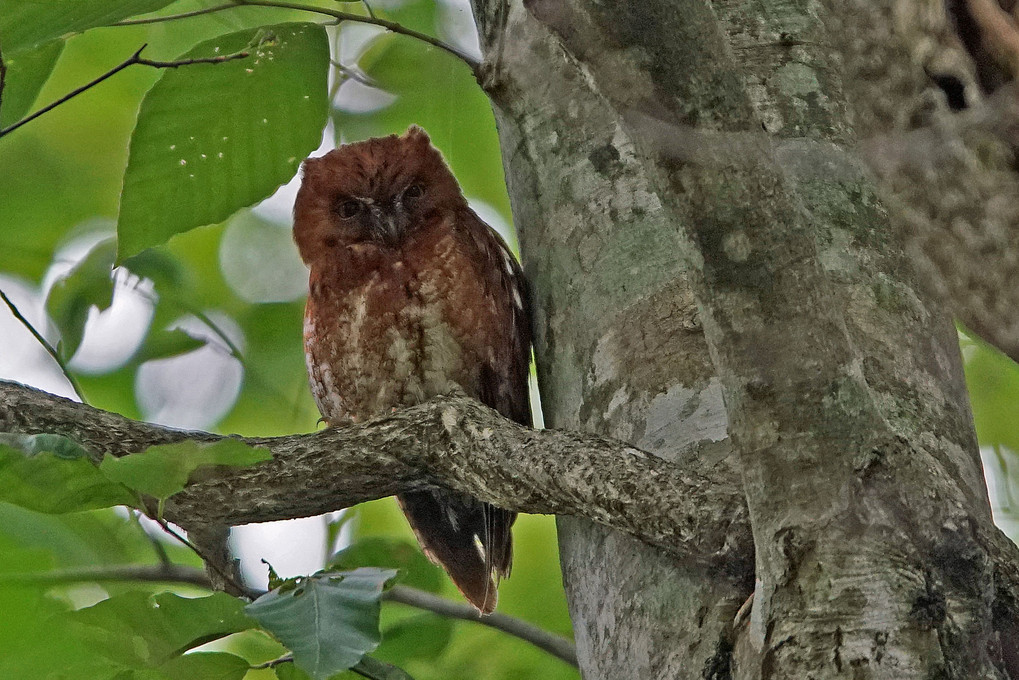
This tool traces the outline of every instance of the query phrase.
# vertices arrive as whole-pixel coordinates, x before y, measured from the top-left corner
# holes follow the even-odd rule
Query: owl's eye
[[[340,217],[344,219],[349,219],[354,217],[360,213],[362,209],[362,205],[360,201],[354,200],[347,200],[340,204],[337,210]]]
[[[424,190],[422,186],[418,184],[411,184],[405,191],[403,195],[405,199],[415,199],[420,197],[424,194]]]

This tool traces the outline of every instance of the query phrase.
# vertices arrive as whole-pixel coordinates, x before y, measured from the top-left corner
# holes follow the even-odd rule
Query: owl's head
[[[296,199],[294,211],[294,237],[305,263],[352,243],[370,243],[385,247],[396,247],[415,229],[428,224],[446,211],[466,206],[466,202],[454,177],[424,131],[413,125],[403,136],[393,135],[341,146],[321,157],[306,159],[303,164],[302,184]]]

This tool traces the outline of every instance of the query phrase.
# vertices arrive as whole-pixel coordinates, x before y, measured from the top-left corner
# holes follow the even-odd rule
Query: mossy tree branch
[[[749,527],[744,503],[737,486],[685,470],[617,441],[577,432],[525,429],[470,398],[453,394],[361,424],[301,435],[239,439],[272,452],[274,460],[252,468],[221,468],[207,471],[166,503],[165,518],[186,527],[271,521],[315,515],[424,486],[441,484],[503,507],[530,513],[584,516],[623,531],[695,563],[750,566]],[[79,442],[96,457],[129,455],[153,445],[187,440],[212,442],[223,437],[205,432],[186,432],[136,421],[15,383],[0,381],[0,431],[30,434],[57,433]]]

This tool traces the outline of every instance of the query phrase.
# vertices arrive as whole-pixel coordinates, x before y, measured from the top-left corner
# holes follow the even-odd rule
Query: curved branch
[[[232,0],[238,6],[255,6],[297,10],[316,13],[335,18],[337,22],[348,21],[375,25],[383,28],[390,32],[411,37],[447,52],[461,60],[476,73],[479,67],[479,62],[469,55],[435,37],[429,35],[404,26],[398,23],[377,17],[372,14],[368,17],[343,11],[277,0]]]
[[[479,62],[469,55],[435,37],[404,26],[398,23],[377,17],[368,2],[362,3],[368,13],[368,16],[322,7],[293,3],[280,0],[231,0],[226,3],[183,13],[135,19],[123,20],[111,25],[116,26],[126,26],[162,23],[220,12],[244,6],[254,6],[310,12],[332,17],[339,22],[348,21],[379,26],[390,32],[410,37],[443,50],[463,61],[476,73],[479,67]]]
[[[57,351],[20,311],[10,298],[0,288],[0,301],[4,302],[10,312],[45,350],[52,358],[82,403],[86,401],[80,386],[66,364]],[[0,93],[2,93],[2,79],[0,79]]]
[[[385,592],[382,597],[386,600],[429,611],[448,618],[470,621],[496,629],[528,642],[537,647],[576,667],[578,663],[575,645],[567,639],[549,632],[520,619],[497,612],[486,615],[480,615],[475,607],[446,599],[416,588],[398,585]]]
[[[127,26],[144,25],[162,23],[200,16],[219,12],[237,7],[237,3],[231,1],[224,4],[203,8],[196,10],[170,15],[165,15],[134,19],[129,19],[118,21],[110,26]]]
[[[196,58],[167,61],[151,60],[140,56],[148,44],[144,44],[127,59],[96,78],[75,89],[31,114],[8,126],[0,129],[0,137],[4,136],[54,109],[86,91],[100,84],[125,69],[136,64],[144,65],[159,69],[174,68],[198,64],[215,64],[249,57],[249,51],[244,50],[231,54],[205,58]]]
[[[465,396],[447,396],[359,425],[326,429],[312,434],[267,438],[241,438],[248,444],[269,449],[275,458],[254,468],[208,468],[181,493],[166,501],[165,517],[183,526],[261,522],[321,514],[366,501],[430,485],[442,485],[508,509],[541,514],[581,515],[620,530],[696,564],[725,564],[727,569],[749,570],[751,559],[747,513],[735,480],[709,479],[615,441],[584,433],[524,428]],[[223,438],[206,432],[186,432],[135,421],[18,384],[0,381],[0,431],[30,434],[53,432],[72,438],[99,457],[107,453],[121,457],[157,444],[184,440],[213,441]]]

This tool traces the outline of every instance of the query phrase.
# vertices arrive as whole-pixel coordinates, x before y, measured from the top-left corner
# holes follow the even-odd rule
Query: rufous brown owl
[[[517,422],[531,425],[527,380],[531,338],[521,269],[503,240],[469,208],[456,180],[425,132],[414,125],[405,133],[347,145],[304,162],[302,184],[295,203],[294,236],[302,258],[311,270],[304,329],[305,350],[312,392],[324,419],[332,425],[356,422],[456,390],[463,391]],[[491,612],[496,604],[498,579],[509,575],[511,563],[511,527],[516,515],[462,494],[439,488],[424,488],[397,497],[425,552],[447,572],[466,598],[482,612]]]

